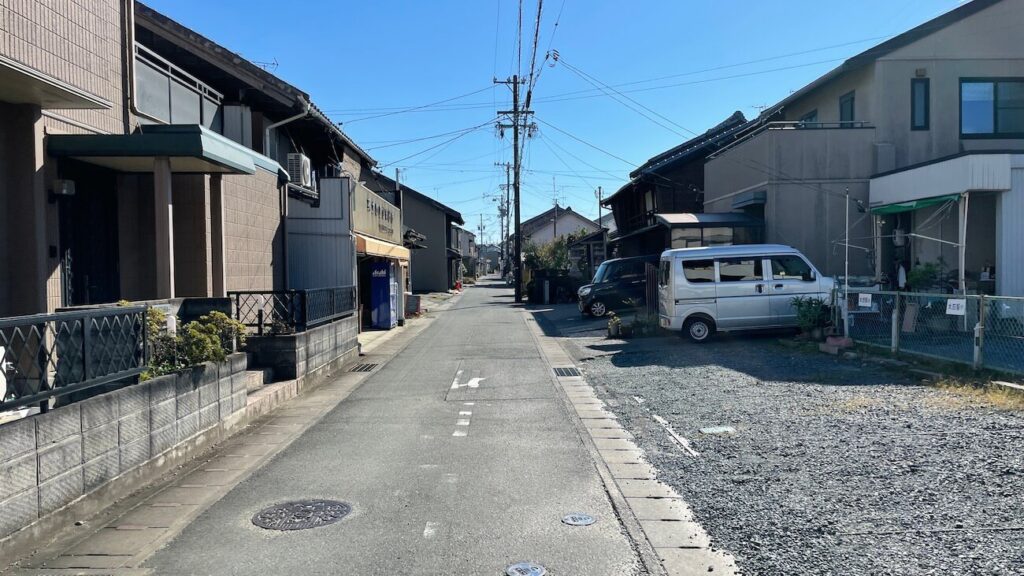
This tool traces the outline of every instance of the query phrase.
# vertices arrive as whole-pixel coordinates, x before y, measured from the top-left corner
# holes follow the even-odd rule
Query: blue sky
[[[522,201],[524,219],[550,207],[554,198],[589,217],[597,217],[596,185],[610,193],[622,186],[631,168],[717,123],[738,109],[750,117],[854,54],[959,5],[959,0],[776,0],[657,1],[545,0],[542,12],[534,106],[539,131],[526,144]],[[401,181],[460,210],[474,231],[483,215],[487,238],[496,238],[498,185],[504,182],[504,170],[494,164],[511,160],[511,133],[501,140],[494,127],[497,111],[510,108],[510,90],[491,83],[517,72],[517,0],[293,0],[287,3],[265,0],[147,0],[151,6],[255,62],[278,62],[275,74],[304,90],[393,176],[396,166],[402,169]],[[528,74],[537,1],[523,0],[522,69]],[[615,86],[652,113],[627,100],[656,123],[596,89],[593,82]],[[550,47],[562,57],[553,67],[540,64]],[[394,112],[463,95],[460,99],[406,113]]]

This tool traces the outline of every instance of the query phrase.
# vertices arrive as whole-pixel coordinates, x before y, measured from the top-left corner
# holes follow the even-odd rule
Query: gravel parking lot
[[[906,374],[859,361],[848,361],[782,346],[775,336],[722,337],[706,345],[694,345],[674,336],[621,341],[604,339],[599,321],[582,321],[571,311],[560,307],[550,314],[588,380],[637,439],[662,481],[671,484],[690,504],[717,546],[733,552],[744,574],[814,575],[1024,574],[1024,413],[995,407],[977,398],[920,384]],[[701,455],[695,458],[685,454],[652,416],[663,416]],[[701,427],[732,426],[734,434],[703,434]]]

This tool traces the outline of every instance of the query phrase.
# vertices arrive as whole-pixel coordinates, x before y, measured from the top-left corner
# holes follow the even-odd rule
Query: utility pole
[[[509,111],[499,111],[499,114],[511,116],[511,126],[499,122],[498,127],[502,129],[509,127],[513,128],[513,165],[514,169],[513,188],[515,212],[514,239],[514,272],[515,302],[519,303],[523,302],[522,267],[521,209],[520,194],[521,172],[520,137],[520,129],[526,127],[522,117],[530,115],[532,111],[521,109],[519,99],[519,85],[525,83],[525,79],[521,81],[518,75],[513,75],[511,79],[503,81],[494,80],[495,83],[511,85],[513,100],[513,109]]]
[[[499,200],[500,234],[501,232],[500,247],[502,264],[507,267],[511,261],[508,239],[510,226],[510,204],[511,182],[511,166],[508,162],[502,163],[495,162],[495,166],[504,166],[506,177],[506,183],[502,186],[498,186],[503,190],[504,194]]]
[[[602,233],[603,259],[607,259],[607,235],[604,229],[602,218],[602,187],[598,185],[596,192],[598,200],[598,210],[599,216],[598,221],[599,229]]]

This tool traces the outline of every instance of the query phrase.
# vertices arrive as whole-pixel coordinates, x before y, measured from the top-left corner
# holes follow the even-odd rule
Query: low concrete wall
[[[183,373],[164,376],[0,426],[0,540],[48,516],[88,494],[101,490],[150,461],[180,460],[169,456],[180,451],[202,432],[223,424],[246,407],[246,355],[231,354],[223,364],[206,363]]]
[[[307,384],[306,380],[316,380],[329,374],[339,366],[358,356],[358,318],[354,315],[300,333],[269,336],[252,336],[247,339],[246,349],[253,357],[254,365],[263,368],[273,368],[276,380],[297,379],[300,389]]]

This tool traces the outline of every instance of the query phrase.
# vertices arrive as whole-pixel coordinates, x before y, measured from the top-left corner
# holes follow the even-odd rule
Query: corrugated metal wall
[[[1024,167],[1011,169],[1011,190],[1000,194],[997,209],[997,262],[996,266],[997,290],[998,295],[1017,296],[1024,296],[1024,225]]]
[[[289,197],[288,232],[289,288],[296,289],[351,285],[355,283],[353,274],[354,248],[350,227],[349,197],[347,179],[321,179],[320,206],[315,208],[308,203]]]

